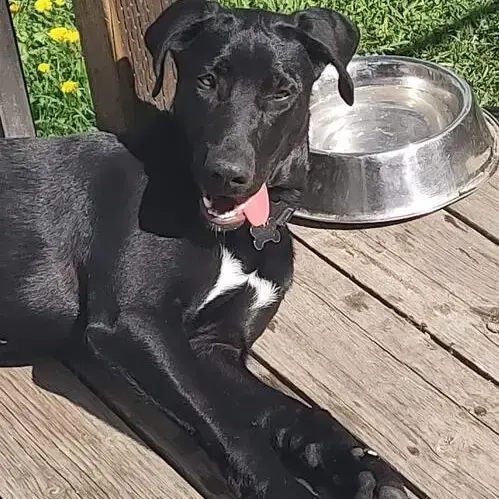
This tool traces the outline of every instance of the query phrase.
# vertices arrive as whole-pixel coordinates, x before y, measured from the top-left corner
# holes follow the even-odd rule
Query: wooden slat
[[[473,372],[430,342],[426,343],[419,330],[397,316],[318,257],[298,245],[296,263],[296,278],[294,287],[282,306],[272,329],[257,342],[256,353],[319,404],[330,409],[340,422],[376,450],[425,493],[436,499],[496,499],[499,495],[499,460],[499,435],[478,418],[485,408],[497,413],[497,392]],[[488,396],[492,397],[492,406],[485,405],[470,415],[468,403],[488,404]],[[481,398],[481,389],[487,390],[486,398]],[[460,404],[453,401],[457,397],[462,397]],[[472,381],[478,384],[473,390]]]
[[[325,294],[330,293],[334,302],[335,307],[370,334],[370,339],[395,358],[402,362],[410,369],[422,377],[440,392],[499,434],[499,389],[474,371],[464,366],[460,361],[438,345],[426,334],[399,316],[338,272],[334,271],[331,276],[335,278],[333,282],[309,280],[301,285],[319,289]],[[303,269],[297,269],[300,274]],[[499,355],[495,361],[499,362]]]
[[[51,497],[66,499],[156,499],[201,498],[199,494],[192,489],[170,466],[151,450],[69,372],[58,363],[44,363],[33,368],[33,384],[31,368],[0,369],[0,498],[5,499],[45,499]]]
[[[126,98],[126,86],[123,91],[119,77],[116,50],[113,46],[113,41],[110,37],[108,31],[112,32],[116,21],[113,11],[106,11],[102,2],[97,1],[75,0],[73,4],[78,28],[81,34],[81,43],[88,75],[96,117],[97,127],[102,130],[117,133],[124,131],[127,127],[126,111],[121,100]],[[125,97],[121,96],[125,91]]]
[[[0,49],[0,136],[11,137],[18,137],[35,136],[35,131],[25,85],[21,64],[8,7],[8,0],[0,0],[0,34],[1,38]]]
[[[448,213],[439,212],[430,216],[403,224],[383,228],[351,231],[340,231],[318,230],[295,226],[292,230],[308,244],[323,255],[362,285],[370,290],[435,338],[472,363],[489,376],[499,381],[499,336],[495,329],[499,316],[499,247]]]
[[[494,241],[499,243],[499,173],[497,173],[483,186],[473,194],[456,204],[449,207],[448,211],[457,216],[467,223],[480,230]]]
[[[156,114],[156,107],[163,109],[169,106],[173,97],[175,86],[173,67],[170,57],[167,61],[163,94],[153,101],[151,94],[154,82],[151,60],[143,41],[143,36],[147,27],[173,0],[97,0],[91,1],[75,0],[74,6],[78,28],[81,33],[83,50],[96,114],[97,126],[102,130],[118,133],[130,131],[143,126]]]
[[[478,230],[498,244],[499,244],[499,171],[496,171],[493,177],[475,193],[460,202],[450,206],[447,210]],[[499,121],[499,107],[487,109]],[[496,138],[499,142],[499,137]]]

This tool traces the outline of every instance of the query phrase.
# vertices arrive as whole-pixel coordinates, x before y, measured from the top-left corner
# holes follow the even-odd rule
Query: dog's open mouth
[[[208,194],[203,196],[201,202],[201,208],[204,215],[210,224],[216,227],[227,230],[231,230],[243,225],[246,220],[253,226],[258,226],[263,225],[268,221],[270,210],[270,203],[267,188],[264,183],[257,193],[250,197],[246,198],[232,198],[220,196],[210,197]]]

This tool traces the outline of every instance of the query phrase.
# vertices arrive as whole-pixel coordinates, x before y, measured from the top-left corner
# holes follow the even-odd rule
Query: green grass
[[[414,56],[444,64],[454,69],[472,85],[482,105],[497,105],[499,101],[499,0],[320,0],[316,1],[292,0],[223,0],[225,4],[231,6],[259,7],[288,12],[312,5],[333,8],[350,16],[360,28],[362,37],[359,53],[395,53]],[[90,129],[95,124],[86,76],[78,45],[54,42],[46,34],[52,26],[74,27],[70,0],[62,7],[55,6],[50,13],[38,14],[33,7],[35,0],[20,0],[21,10],[14,16],[37,129],[40,135],[58,135]],[[59,88],[60,82],[71,78],[79,83],[80,89],[77,94],[63,95]],[[42,75],[36,70],[39,62],[50,62],[54,70],[48,75]]]
[[[63,27],[75,31],[71,0],[64,0],[64,5],[57,5],[55,0],[50,0],[52,11],[38,12],[35,8],[35,0],[18,0],[10,3],[19,5],[19,11],[12,13],[30,99],[32,112],[38,134],[43,136],[60,135],[89,130],[94,127],[95,120],[85,67],[82,57],[80,44],[53,40],[48,34],[53,27]],[[66,81],[75,81],[78,85],[78,90],[74,93],[63,94],[59,85]],[[42,74],[37,67],[42,63],[50,63],[50,71]]]

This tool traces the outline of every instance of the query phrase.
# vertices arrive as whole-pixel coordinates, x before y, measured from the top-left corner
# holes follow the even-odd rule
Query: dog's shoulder
[[[91,132],[58,137],[0,138],[0,171],[4,174],[19,175],[23,170],[34,175],[56,175],[62,169],[80,171],[82,166],[87,166],[89,171],[104,166],[115,158],[124,163],[132,164],[137,161],[134,157],[119,140],[117,136],[106,132]]]
[[[0,179],[4,188],[16,186],[23,190],[35,188],[77,185],[88,186],[96,181],[127,178],[131,181],[142,183],[143,170],[142,163],[122,144],[117,136],[104,132],[89,132],[89,133],[69,135],[64,137],[0,139]]]
[[[23,162],[36,155],[36,157],[44,153],[45,157],[53,159],[65,152],[74,152],[80,150],[98,150],[101,152],[111,151],[117,147],[119,143],[117,136],[113,134],[105,132],[98,131],[84,133],[74,134],[58,137],[34,137],[12,138],[0,138],[0,161],[3,163],[8,159],[12,161]]]

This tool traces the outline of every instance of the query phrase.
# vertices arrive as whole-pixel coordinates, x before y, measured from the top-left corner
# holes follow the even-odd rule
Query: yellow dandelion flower
[[[63,82],[60,84],[60,89],[63,94],[67,94],[76,93],[79,89],[79,84],[76,82],[72,80],[68,80]]]
[[[55,27],[51,29],[50,29],[48,35],[49,33],[49,37],[56,41],[61,42],[66,40],[68,29],[64,27]]]
[[[34,4],[34,6],[35,10],[41,13],[49,12],[53,9],[53,5],[51,0],[36,0]]]
[[[65,27],[53,27],[49,32],[49,37],[56,41],[60,42],[77,43],[80,41],[80,35],[78,30],[74,29],[69,29]]]
[[[66,0],[55,0],[55,4],[60,7],[64,6],[66,2],[64,1]]]
[[[80,40],[80,35],[78,31],[79,30],[73,29],[69,30],[67,30],[65,37],[65,41],[69,42],[70,43],[78,43]]]
[[[51,68],[50,64],[48,63],[40,63],[37,68],[39,72],[43,74],[48,73],[50,72]]]
[[[12,14],[14,14],[20,11],[21,7],[21,5],[17,2],[13,2],[9,4],[9,9]]]

